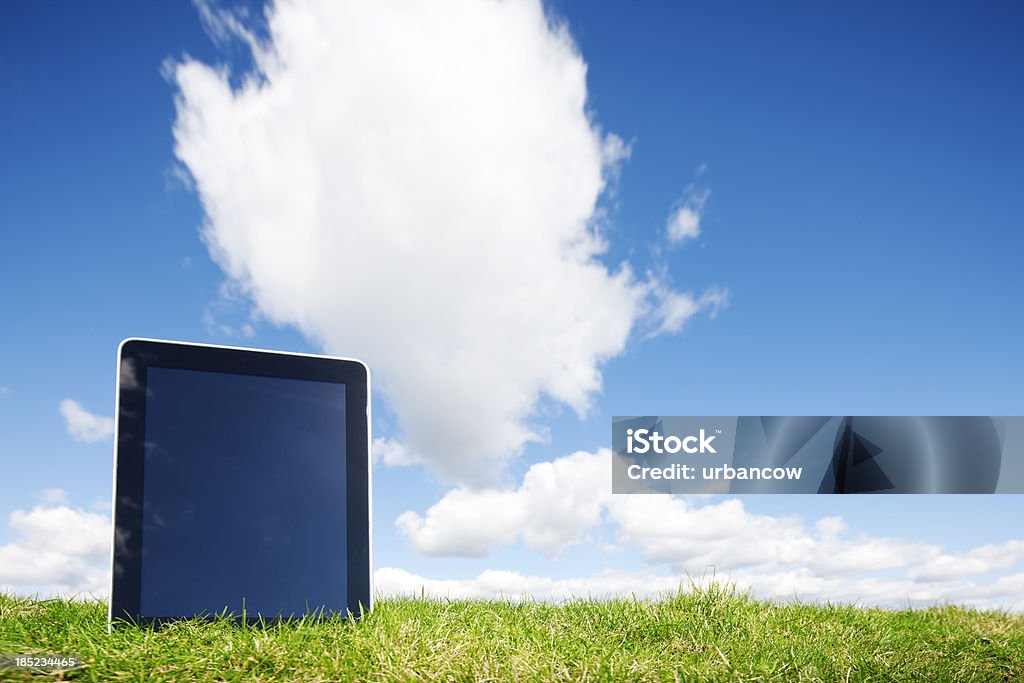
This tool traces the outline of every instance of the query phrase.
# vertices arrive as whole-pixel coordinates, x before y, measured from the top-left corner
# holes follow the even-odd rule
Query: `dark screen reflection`
[[[270,617],[300,615],[316,610],[343,611],[347,605],[345,466],[345,387],[336,383],[150,367],[147,372],[140,612],[149,617],[228,613]]]

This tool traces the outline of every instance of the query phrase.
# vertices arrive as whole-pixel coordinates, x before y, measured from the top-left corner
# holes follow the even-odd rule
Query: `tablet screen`
[[[362,362],[338,358],[135,339],[123,342],[119,354],[118,418],[115,457],[114,546],[110,620],[153,622],[226,614],[251,621],[336,613],[357,615],[372,605],[370,557],[368,371]]]
[[[345,386],[336,383],[152,367],[147,370],[140,608],[145,615],[217,613],[223,611],[279,616],[301,615],[310,610],[342,611],[346,608],[345,507]]]

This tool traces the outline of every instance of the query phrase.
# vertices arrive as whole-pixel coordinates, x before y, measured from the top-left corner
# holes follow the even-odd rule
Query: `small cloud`
[[[266,50],[256,35],[247,25],[250,18],[246,8],[224,9],[216,7],[208,0],[196,0],[195,5],[198,10],[203,30],[220,49],[227,49],[235,40],[239,40],[246,44],[256,55]]]
[[[12,393],[10,388],[6,386],[0,386],[0,395],[4,396],[8,396]]]
[[[187,270],[191,269],[192,265],[192,259],[188,256],[184,256],[181,261],[181,267],[183,270]]]
[[[673,334],[679,332],[690,318],[698,313],[706,312],[710,318],[715,318],[720,309],[728,304],[729,293],[727,289],[716,286],[710,287],[698,297],[688,292],[678,292],[667,287],[655,280],[653,288],[658,303],[653,315],[654,327],[645,335],[649,338],[664,334]]]
[[[667,238],[671,244],[677,244],[689,239],[695,239],[700,235],[703,212],[706,203],[710,196],[710,190],[706,188],[698,188],[691,184],[687,188],[680,204],[669,217],[667,225]]]
[[[695,238],[699,235],[701,214],[698,211],[688,206],[684,206],[679,208],[669,222],[668,227],[668,235],[671,242],[676,243],[689,238]]]
[[[65,421],[66,428],[74,440],[87,443],[99,442],[112,436],[114,431],[114,419],[107,417],[97,416],[87,411],[81,404],[71,399],[63,399],[59,405],[59,410]]]
[[[729,291],[724,288],[714,286],[707,289],[698,301],[699,310],[707,310],[710,318],[714,319],[720,310],[729,304]]]
[[[390,467],[400,467],[421,464],[422,460],[408,449],[405,444],[388,438],[379,437],[373,440],[372,449],[372,458],[375,463],[381,463]]]

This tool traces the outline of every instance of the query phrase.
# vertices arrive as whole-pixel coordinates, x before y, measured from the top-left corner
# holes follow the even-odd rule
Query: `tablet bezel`
[[[346,386],[345,411],[346,428],[347,610],[354,616],[372,608],[372,562],[369,370],[365,363],[354,359],[143,338],[129,338],[121,342],[118,349],[112,515],[111,581],[108,622],[112,625],[118,622],[159,625],[193,615],[145,615],[140,614],[143,477],[146,403],[146,368],[156,367],[293,379],[338,382]],[[250,623],[275,622],[281,619],[234,615],[236,621]]]

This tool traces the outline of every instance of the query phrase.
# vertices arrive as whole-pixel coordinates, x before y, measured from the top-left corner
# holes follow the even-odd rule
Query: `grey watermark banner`
[[[0,670],[17,671],[34,671],[38,672],[59,671],[67,671],[85,668],[84,661],[81,655],[73,654],[0,654]]]
[[[634,416],[612,418],[613,493],[672,493],[695,494],[730,493],[1024,493],[1024,417],[954,416],[743,416],[735,417]]]

